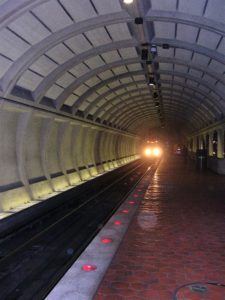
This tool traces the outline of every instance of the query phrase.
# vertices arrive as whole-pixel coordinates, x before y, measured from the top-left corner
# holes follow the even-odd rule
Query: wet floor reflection
[[[115,299],[119,300],[128,299],[137,300],[141,299],[164,300],[225,300],[224,287],[209,285],[204,293],[200,294],[200,292],[187,285],[194,282],[207,283],[205,282],[224,283],[225,274],[224,263],[224,210],[225,178],[212,174],[198,174],[195,169],[183,168],[183,163],[174,158],[163,162],[156,173],[147,190],[141,202],[138,212],[131,225],[119,251],[106,277],[96,300]],[[216,186],[216,190],[211,188]]]
[[[166,192],[164,187],[160,184],[160,179],[158,173],[159,172],[156,172],[153,178],[151,183],[146,191],[146,192],[139,211],[137,217],[137,222],[141,229],[146,231],[150,231],[155,229],[158,223],[158,221],[161,209],[161,200],[163,196]]]

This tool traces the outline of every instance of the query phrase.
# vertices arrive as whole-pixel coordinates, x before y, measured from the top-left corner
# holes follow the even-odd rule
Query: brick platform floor
[[[185,165],[181,157],[171,157],[163,160],[158,168],[141,204],[138,212],[131,224],[125,237],[110,267],[103,280],[94,300],[134,300],[138,299],[161,300],[225,300],[225,286],[218,286],[217,283],[225,284],[225,267],[224,263],[225,253],[224,233],[225,191],[225,176],[220,176],[209,172],[205,173],[198,173],[193,166]]]

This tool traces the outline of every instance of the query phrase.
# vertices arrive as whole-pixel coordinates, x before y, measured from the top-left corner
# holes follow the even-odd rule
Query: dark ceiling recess
[[[162,48],[165,49],[169,49],[170,47],[170,45],[168,44],[164,44],[166,43],[162,44]]]
[[[135,24],[139,24],[137,25],[142,24],[143,24],[143,18],[141,17],[136,17],[135,20]]]

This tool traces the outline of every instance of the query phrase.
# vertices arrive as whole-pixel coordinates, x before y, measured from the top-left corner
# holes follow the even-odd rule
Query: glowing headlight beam
[[[144,153],[145,156],[148,157],[152,156],[157,157],[161,156],[162,152],[162,149],[158,147],[153,147],[155,148],[151,147],[147,147],[149,148],[145,148],[143,153]]]
[[[161,154],[161,149],[157,148],[153,149],[153,155],[156,156],[160,156]]]
[[[147,148],[146,150],[145,148],[145,154],[146,156],[150,156],[152,153],[151,149]]]

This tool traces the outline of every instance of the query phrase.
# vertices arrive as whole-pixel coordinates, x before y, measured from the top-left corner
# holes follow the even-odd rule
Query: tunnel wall
[[[219,174],[224,175],[225,173],[225,122],[222,121],[201,130],[188,138],[188,145],[189,155],[195,160],[197,149],[206,149],[207,155],[207,168]],[[217,140],[214,139],[214,135],[215,131],[217,135]]]
[[[0,153],[0,211],[7,211],[22,205],[36,199],[45,199],[55,194],[102,173],[113,169],[138,158],[138,148],[139,140],[136,136],[120,131],[97,125],[92,122],[85,122],[81,120],[54,114],[49,112],[31,108],[18,104],[0,101],[0,136],[1,140]]]

